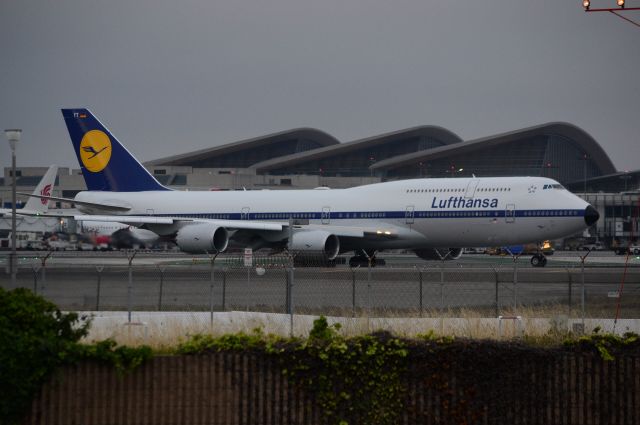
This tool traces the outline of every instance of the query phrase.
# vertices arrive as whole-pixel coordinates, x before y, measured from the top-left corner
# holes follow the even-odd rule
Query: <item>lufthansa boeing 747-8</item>
[[[73,202],[85,215],[75,218],[83,220],[115,221],[145,228],[163,236],[172,236],[183,252],[223,252],[231,242],[256,249],[264,247],[283,248],[287,245],[296,252],[322,252],[331,260],[341,252],[370,253],[387,249],[407,249],[426,259],[458,258],[463,247],[512,245],[553,239],[577,233],[594,224],[600,216],[594,208],[552,179],[540,177],[512,177],[417,179],[386,182],[345,189],[262,191],[175,191],[162,186],[87,109],[62,109],[63,115],[88,188],[77,194]],[[292,238],[289,242],[289,223],[293,223]]]

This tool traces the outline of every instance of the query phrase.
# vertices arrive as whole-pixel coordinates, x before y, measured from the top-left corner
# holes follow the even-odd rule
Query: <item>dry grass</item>
[[[340,333],[345,336],[355,336],[377,331],[387,331],[402,337],[414,337],[421,334],[433,333],[437,335],[478,339],[545,338],[556,336],[559,342],[569,331],[573,323],[581,323],[581,319],[569,319],[565,314],[552,309],[544,310],[548,315],[540,316],[543,311],[536,309],[519,309],[516,314],[507,313],[503,315],[511,318],[479,317],[476,311],[457,310],[437,317],[365,317],[328,316],[329,324],[340,323]],[[289,336],[291,332],[291,317],[285,314],[241,312],[213,313],[213,321],[209,313],[195,312],[173,313],[160,313],[140,312],[133,313],[132,323],[127,323],[127,312],[102,313],[94,318],[87,341],[94,341],[111,338],[122,344],[133,346],[146,344],[160,350],[167,350],[195,334],[202,333],[217,335],[241,332],[249,333],[258,329],[267,334]],[[317,315],[295,315],[293,319],[293,336],[306,336],[312,327]],[[585,319],[585,331],[589,332],[598,325],[605,331],[613,331],[613,319]],[[629,331],[640,332],[640,319],[619,320],[615,330],[619,333]]]

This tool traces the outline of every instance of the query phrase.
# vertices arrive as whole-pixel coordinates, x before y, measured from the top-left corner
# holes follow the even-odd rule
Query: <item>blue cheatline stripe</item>
[[[585,209],[541,209],[539,210],[515,210],[511,211],[501,210],[440,210],[418,211],[381,211],[323,212],[294,212],[264,213],[260,212],[240,213],[233,213],[153,214],[159,217],[174,217],[231,220],[288,220],[289,218],[306,220],[378,219],[431,218],[435,219],[440,218],[474,218],[483,217],[500,218],[508,217],[529,218],[552,217],[582,217],[585,213]]]

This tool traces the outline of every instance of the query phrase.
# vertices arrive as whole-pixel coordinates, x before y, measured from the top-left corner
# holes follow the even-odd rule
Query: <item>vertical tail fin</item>
[[[95,191],[135,192],[142,191],[169,190],[158,182],[140,163],[93,115],[88,109],[62,109],[62,113],[70,135],[88,190]]]
[[[58,169],[58,165],[51,165],[33,192],[34,195],[47,196],[51,196],[53,191]],[[29,197],[24,207],[24,210],[39,213],[43,213],[48,210],[49,200],[43,198]]]

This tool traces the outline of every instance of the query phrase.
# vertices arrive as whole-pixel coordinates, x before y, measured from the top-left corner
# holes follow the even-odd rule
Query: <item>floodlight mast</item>
[[[636,26],[640,27],[640,23],[634,21],[626,17],[622,16],[619,12],[628,11],[635,11],[640,10],[640,7],[626,7],[626,0],[615,0],[618,7],[614,8],[603,8],[591,9],[591,0],[583,0],[582,3],[585,12],[609,12],[626,21]]]
[[[640,7],[626,7],[626,0],[615,0],[617,7],[611,8],[603,8],[591,9],[591,0],[583,0],[582,5],[586,12],[601,12],[605,11],[609,12],[622,11],[627,11],[640,10]]]

